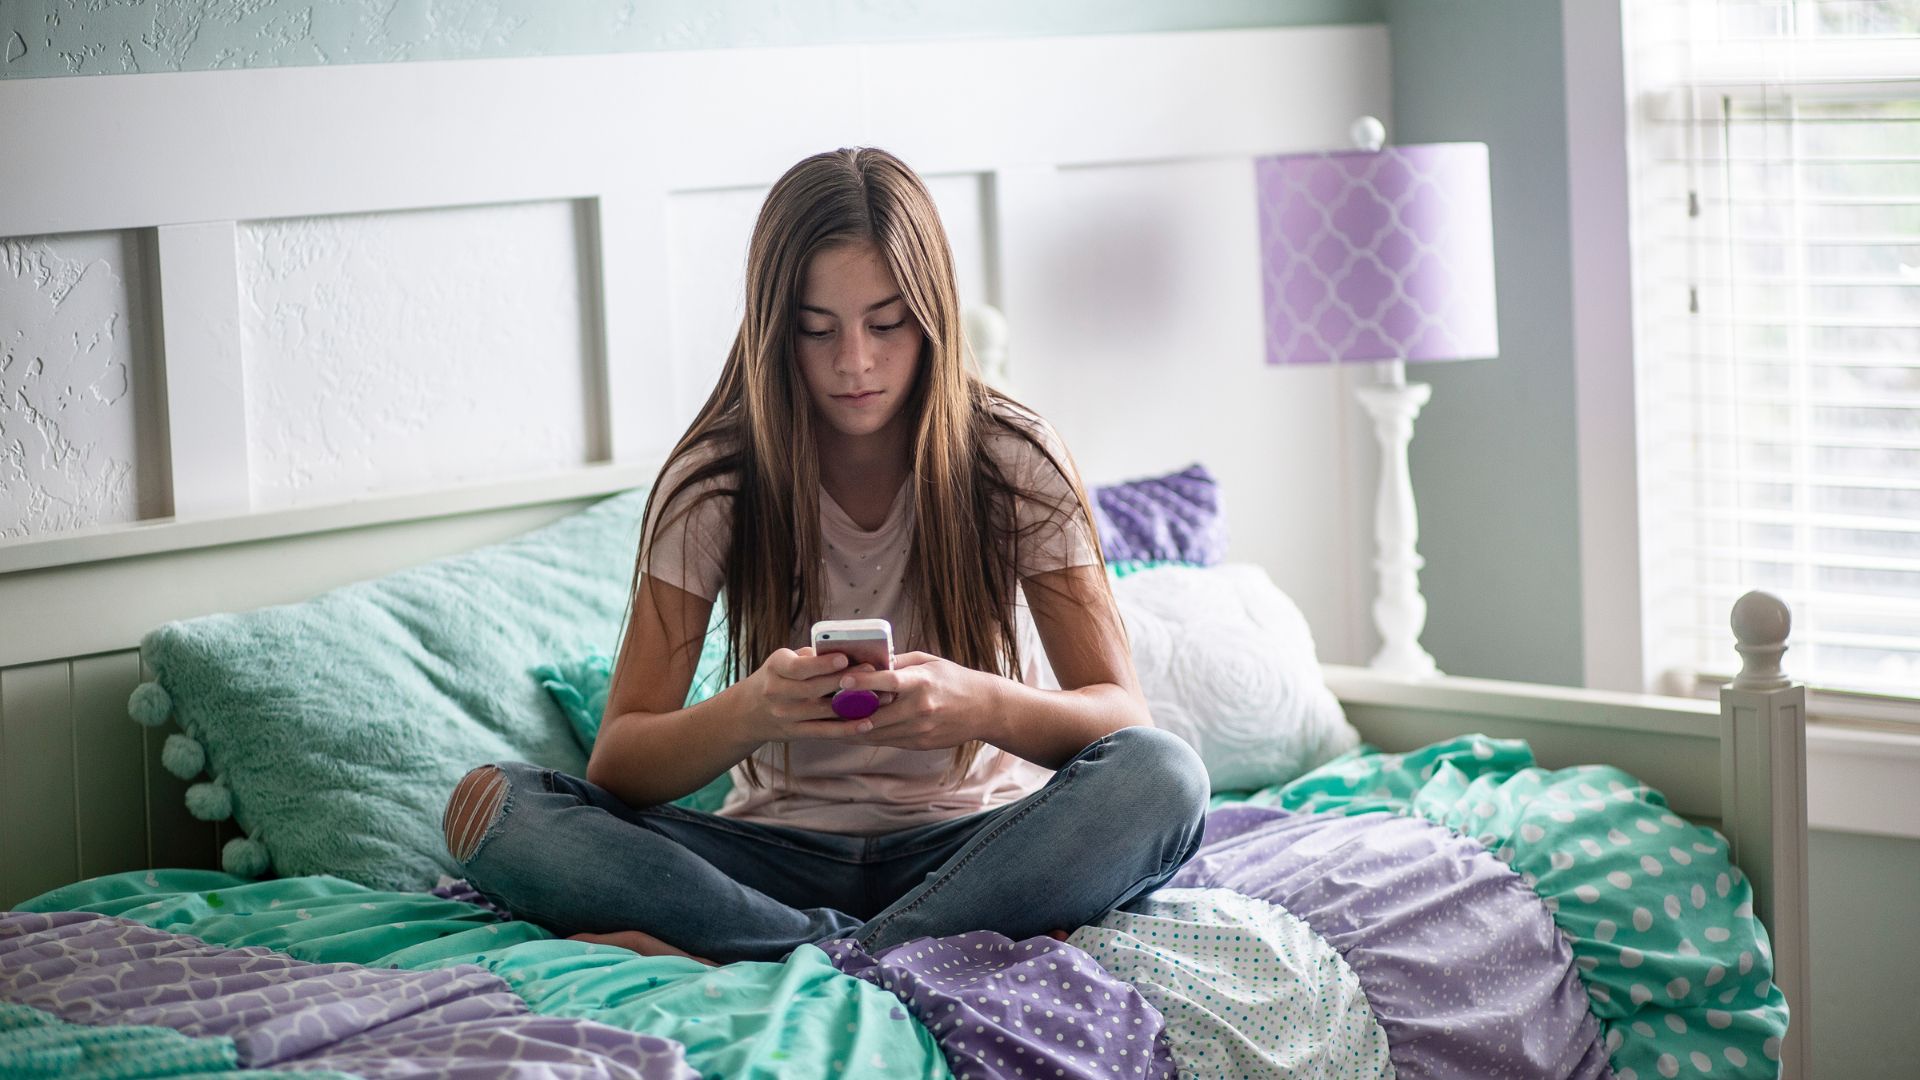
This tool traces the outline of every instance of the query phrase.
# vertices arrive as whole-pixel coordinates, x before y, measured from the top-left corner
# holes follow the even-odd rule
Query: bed
[[[310,855],[274,823],[276,792],[245,776],[248,744],[284,729],[284,709],[252,706],[237,713],[253,730],[217,729],[188,705],[206,698],[178,638],[230,652],[235,617],[212,616],[164,627],[144,640],[162,680],[137,683],[124,708],[158,735],[156,699],[198,739],[173,732],[160,753],[165,774],[208,773],[185,797],[218,790],[245,831],[222,844],[224,871],[172,865],[94,875],[18,901],[0,917],[0,1069],[45,1076],[112,1068],[131,1076],[239,1069],[322,1071],[343,1075],[868,1076],[1568,1076],[1779,1075],[1789,1054],[1786,1002],[1804,986],[1804,895],[1800,691],[1778,675],[1785,609],[1757,592],[1734,615],[1747,666],[1716,712],[1701,704],[1456,678],[1408,680],[1330,665],[1320,673],[1367,745],[1335,753],[1283,783],[1242,791],[1216,783],[1202,849],[1168,885],[1068,936],[1014,941],[988,930],[920,940],[870,956],[846,939],[801,947],[779,961],[707,966],[568,940],[507,916],[460,880],[380,882],[391,839],[374,817],[348,813],[337,828],[372,861],[354,861],[323,843]],[[387,648],[386,620],[415,618],[435,642],[401,667],[471,664],[443,631],[449,611],[423,608],[421,581],[466,582],[513,572],[513,558],[572,577],[596,573],[563,557],[569,551],[598,567],[598,607],[618,613],[622,562],[590,545],[631,539],[644,490],[608,497],[531,533],[253,616],[259,621],[347,597],[348,625]],[[1114,582],[1139,655],[1154,637],[1142,613],[1193,595],[1183,582],[1217,570],[1245,593],[1254,567],[1133,566]],[[229,681],[351,702],[356,684],[385,676],[344,645],[312,664]],[[429,703],[386,688],[420,754],[435,754]],[[280,778],[293,799],[356,795],[311,763]],[[523,615],[444,584],[433,587],[477,622]],[[326,758],[382,756],[372,739],[328,746]],[[181,766],[178,751],[201,741],[205,761]],[[283,873],[246,863],[257,845]]]
[[[130,317],[165,359],[128,431],[164,496],[128,517],[0,546],[0,1075],[285,1069],[365,1076],[406,1074],[615,1076],[1204,1075],[1807,1075],[1804,693],[1779,675],[1785,612],[1755,597],[1734,618],[1748,670],[1714,703],[1459,678],[1407,681],[1333,663],[1320,674],[1369,751],[1342,755],[1276,785],[1216,791],[1204,852],[1149,903],[1053,942],[968,935],[873,958],[839,947],[716,970],[561,940],[493,911],[455,880],[374,885],[325,872],[249,876],[247,809],[187,778],[179,727],[129,724],[129,701],[157,676],[141,638],[173,622],[297,602],[575,520],[647,481],[704,386],[702,309],[674,297],[727,284],[688,255],[671,205],[710,193],[723,205],[821,144],[887,144],[937,179],[971,295],[996,300],[1025,340],[1065,356],[1067,329],[1039,298],[1064,271],[1047,240],[1091,236],[1074,184],[1146,176],[1109,189],[1237,196],[1247,154],[1341,144],[1353,115],[1388,115],[1387,42],[1379,26],[979,42],[789,50],[310,68],[0,82],[0,133],[25,151],[0,160],[0,237],[125,233]],[[575,463],[514,479],[419,477],[310,499],[277,468],[302,434],[242,389],[260,329],[235,310],[253,242],[298,235],[253,224],[516,203],[553,207],[580,243],[583,370],[548,418],[584,431]],[[1273,567],[1326,638],[1346,636],[1364,509],[1327,531],[1275,529],[1290,506],[1336,504],[1344,487],[1332,470],[1240,485],[1243,557]],[[1259,422],[1188,423],[1194,454],[1231,466],[1367,438],[1330,421],[1351,407],[1345,374],[1302,373],[1294,394],[1234,382],[1228,398],[1268,398]],[[866,89],[932,71],[948,76],[913,105],[945,120],[931,139],[921,115]],[[606,100],[676,101],[623,118],[634,138],[606,144]],[[1077,455],[1126,465],[1125,434],[1075,442]],[[1048,387],[1093,371],[1021,367],[1045,412]],[[1151,219],[1156,256],[1178,256],[1169,237],[1206,223]],[[777,115],[728,105],[777,93],[794,102]],[[1124,399],[1095,393],[1071,405],[1088,417]],[[1006,342],[978,338],[982,356],[1007,356]],[[67,139],[62,131],[116,131],[117,139]],[[1232,266],[1213,283],[1253,280]]]

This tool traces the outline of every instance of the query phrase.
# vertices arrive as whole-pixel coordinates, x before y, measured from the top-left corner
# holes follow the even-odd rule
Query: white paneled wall
[[[231,821],[214,824],[192,818],[183,801],[188,784],[162,769],[158,750],[177,725],[145,729],[128,719],[126,701],[135,684],[150,676],[134,650],[48,663],[0,668],[0,823],[0,912],[45,891],[85,877],[149,867],[217,868],[220,843],[237,834]]]
[[[516,515],[644,483],[707,393],[739,326],[748,235],[768,187],[800,157],[836,146],[882,146],[900,155],[928,181],[950,237],[962,303],[995,304],[1007,315],[1011,388],[1057,424],[1090,484],[1205,464],[1223,479],[1233,559],[1264,565],[1302,606],[1326,660],[1366,656],[1372,452],[1343,371],[1277,371],[1263,366],[1251,157],[1342,145],[1355,115],[1388,113],[1387,40],[1380,26],[1325,27],[635,54],[0,81],[0,240],[8,271],[0,287],[0,613],[29,608],[29,619],[0,618],[0,669],[128,648],[162,620],[285,601],[401,562],[399,523],[446,521],[406,533],[457,551]],[[295,575],[257,541],[313,551]],[[56,132],[112,129],[116,139],[68,140]]]
[[[128,230],[0,239],[0,538],[46,535],[137,520],[166,513],[164,441],[161,436],[150,305],[145,301],[151,275],[138,233]]]
[[[667,199],[668,262],[676,269],[667,282],[670,296],[671,366],[676,375],[674,416],[691,418],[713,388],[744,312],[744,269],[752,226],[770,184],[751,187],[680,193]]]
[[[239,320],[252,509],[270,509],[576,467],[605,456],[594,382],[599,365],[591,318],[597,284],[588,217],[573,199],[529,203],[247,222],[236,229]]]

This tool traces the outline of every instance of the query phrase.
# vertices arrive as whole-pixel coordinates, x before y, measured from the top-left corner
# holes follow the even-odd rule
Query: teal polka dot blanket
[[[1788,1015],[1749,889],[1718,833],[1673,815],[1662,796],[1614,767],[1537,768],[1525,743],[1466,736],[1400,755],[1360,748],[1280,787],[1216,795],[1200,851],[1168,884],[1069,936],[1015,941],[986,930],[909,942],[870,956],[848,938],[800,948],[779,962],[706,966],[553,937],[457,896],[378,890],[325,875],[253,881],[204,871],[144,871],[89,879],[0,914],[0,1074],[43,1075],[100,1067],[120,1076],[161,1075],[191,1061],[201,1073],[330,1069],[338,1075],[440,1074],[718,1077],[1447,1077],[1775,1077]]]
[[[1593,1031],[1603,1054],[1585,1047],[1585,1067],[1503,1070],[1495,1064],[1542,1051],[1519,1024],[1464,1075],[1603,1075],[1606,1068],[1623,1080],[1680,1076],[1775,1076],[1789,1013],[1782,992],[1772,984],[1768,934],[1753,914],[1751,888],[1731,860],[1724,836],[1672,814],[1662,795],[1611,765],[1541,770],[1524,742],[1475,735],[1396,755],[1361,748],[1284,786],[1244,796],[1217,795],[1204,851],[1172,884],[1206,880],[1271,898],[1313,925],[1356,966],[1390,1038],[1402,1015],[1430,1024],[1435,1005],[1477,983],[1489,1000],[1530,979],[1541,985],[1534,1000],[1549,1000],[1547,969],[1568,958],[1561,980],[1566,1004],[1582,1006],[1578,1031],[1562,1053]],[[1435,955],[1447,957],[1449,935],[1489,939],[1500,934],[1495,910],[1537,928],[1536,939],[1501,955],[1464,953],[1433,971]],[[1422,906],[1429,934],[1407,938],[1384,933],[1391,917],[1359,924],[1359,909]],[[1396,1049],[1397,1064],[1434,1048],[1452,1054],[1454,1045],[1405,1039]],[[1242,862],[1215,838],[1235,829],[1257,854]],[[1424,892],[1411,885],[1427,846],[1450,853],[1442,866],[1427,857]],[[1538,946],[1531,973],[1507,962],[1527,944]],[[1426,843],[1402,842],[1395,829],[1426,834]],[[1424,940],[1435,950],[1407,956],[1405,947]],[[1283,846],[1273,841],[1283,833],[1301,837]],[[1369,984],[1365,972],[1377,964],[1384,968]],[[1466,904],[1439,902],[1449,892]]]

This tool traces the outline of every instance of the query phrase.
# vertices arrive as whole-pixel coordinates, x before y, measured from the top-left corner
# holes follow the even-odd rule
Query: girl
[[[443,822],[451,854],[479,890],[519,916],[578,937],[713,961],[780,958],[800,944],[850,936],[871,953],[920,937],[989,928],[1015,939],[1079,926],[1165,883],[1198,847],[1209,786],[1203,764],[1183,740],[1152,726],[1104,570],[1086,496],[1063,444],[1046,421],[984,384],[965,357],[950,250],[931,197],[915,172],[883,150],[860,148],[821,153],[796,164],[771,189],[751,233],[743,320],[715,390],[671,453],[648,499],[626,622],[602,727],[583,779],[521,763],[481,765],[452,792]],[[898,651],[893,670],[853,667],[806,644],[817,618],[890,618]],[[724,593],[733,683],[711,699],[682,709],[715,598]],[[886,703],[867,719],[841,720],[828,705],[838,688],[870,688]],[[735,786],[713,815],[670,805],[730,769]],[[1063,690],[1035,688],[1040,642]]]

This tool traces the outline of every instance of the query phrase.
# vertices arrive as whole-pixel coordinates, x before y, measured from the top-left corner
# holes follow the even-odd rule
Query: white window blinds
[[[1794,610],[1789,671],[1816,687],[1920,697],[1920,0],[1631,0],[1626,10],[1643,542],[1650,655],[1674,677],[1666,689],[1685,692],[1700,675],[1730,674],[1726,614],[1737,595],[1756,586],[1781,594]]]

